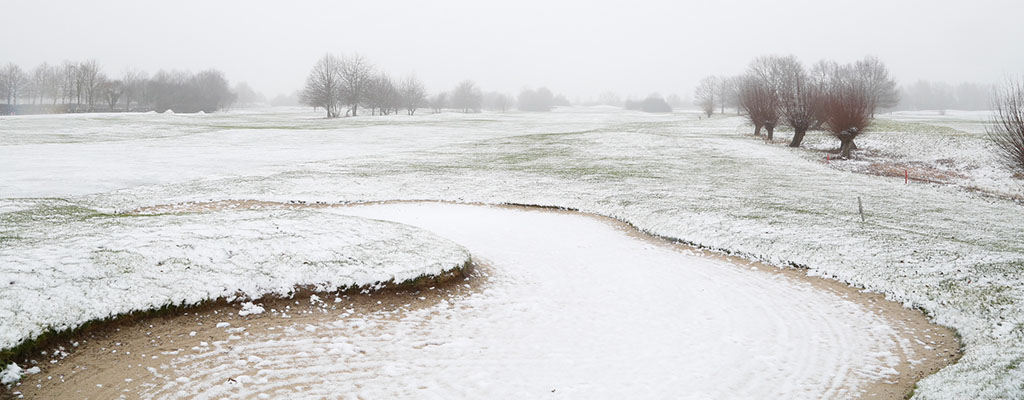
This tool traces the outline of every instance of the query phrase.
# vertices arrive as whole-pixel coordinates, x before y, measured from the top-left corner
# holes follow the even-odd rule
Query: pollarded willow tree
[[[739,107],[743,109],[754,126],[754,136],[760,136],[763,127],[770,125],[773,129],[778,120],[778,113],[777,100],[771,90],[765,83],[753,76],[746,75],[741,78],[739,85]]]
[[[876,104],[869,86],[863,80],[858,78],[851,66],[833,67],[822,90],[821,101],[823,124],[827,131],[840,140],[840,157],[845,159],[851,157],[851,153],[855,146],[854,141],[856,137],[864,133],[870,125]]]
[[[794,58],[787,58],[780,66],[782,77],[779,98],[780,113],[784,122],[795,131],[789,147],[799,147],[808,129],[817,124],[820,115],[821,101],[821,93],[819,85],[811,80],[803,65]]]
[[[788,63],[797,62],[794,56],[771,56],[756,57],[749,65],[740,85],[740,105],[747,111],[750,118],[755,127],[755,135],[759,135],[762,127],[767,131],[767,139],[772,141],[775,128],[779,121],[779,106],[780,94],[784,89],[783,67]]]
[[[323,108],[326,112],[328,118],[338,117],[343,103],[343,86],[341,65],[341,60],[330,54],[326,54],[315,64],[307,79],[306,85],[300,96],[301,103],[314,107]]]
[[[1006,165],[1019,174],[1024,174],[1024,80],[1018,79],[1009,81],[996,91],[994,108],[995,114],[993,122],[987,130],[989,137],[995,145],[997,153],[1006,163]]]

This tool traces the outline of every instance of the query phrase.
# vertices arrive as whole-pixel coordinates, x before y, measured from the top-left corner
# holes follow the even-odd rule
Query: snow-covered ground
[[[475,257],[487,260],[487,275],[477,293],[443,300],[425,307],[352,314],[316,321],[276,319],[272,328],[250,328],[230,339],[215,337],[205,346],[180,351],[149,373],[121,386],[142,388],[140,398],[232,398],[323,398],[345,394],[354,398],[694,398],[853,398],[870,382],[893,375],[900,358],[919,359],[899,334],[898,322],[882,318],[877,311],[806,282],[764,271],[753,271],[720,259],[633,237],[613,225],[581,215],[480,206],[421,203],[332,208],[335,213],[395,221],[427,229],[466,246]],[[235,320],[226,330],[247,326],[246,321]]]
[[[869,132],[858,138],[857,143],[863,150],[855,160],[832,163],[833,167],[853,171],[893,176],[908,174],[910,179],[956,185],[964,188],[994,195],[1024,200],[1024,176],[1017,176],[1002,163],[986,133],[985,128],[992,118],[991,112],[946,111],[944,115],[933,111],[919,112],[898,112],[879,115]],[[835,149],[836,140],[820,132],[811,132],[805,140],[805,147],[818,150]],[[821,153],[814,153],[812,157],[821,157]],[[789,134],[782,134],[787,140]]]
[[[502,114],[371,117],[325,121],[306,111],[265,114],[55,116],[3,118],[0,127],[0,197],[63,197],[74,205],[108,213],[182,201],[234,199],[325,201],[329,202],[407,199],[428,199],[492,203],[508,202],[569,207],[622,219],[652,233],[779,264],[797,264],[810,268],[810,272],[868,288],[905,304],[925,309],[937,322],[957,328],[966,346],[963,360],[920,382],[915,395],[920,398],[1011,398],[1024,396],[1024,368],[1019,368],[1024,356],[1024,206],[950,185],[904,184],[904,180],[849,172],[834,163],[825,166],[812,151],[765,145],[749,138],[742,118],[720,116],[698,121],[695,114],[654,115],[605,109],[569,109],[547,114]],[[1014,193],[1016,181],[1006,176],[979,183],[999,192]],[[0,203],[0,211],[30,209],[32,201],[9,199]],[[887,136],[881,133],[864,136],[859,145],[868,152]],[[958,157],[974,157],[970,163],[985,159],[978,150],[968,150]],[[965,116],[946,125],[976,126],[975,121]],[[4,230],[4,244],[16,242],[18,233]],[[858,215],[858,197],[864,205],[865,221]],[[926,143],[930,136],[918,134],[915,142]]]

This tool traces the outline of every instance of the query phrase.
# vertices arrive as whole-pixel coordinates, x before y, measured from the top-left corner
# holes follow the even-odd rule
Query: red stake
[[[830,155],[828,154],[826,154],[826,164],[829,164],[830,159]]]
[[[908,184],[909,182],[909,174],[908,170],[905,170],[905,184]]]

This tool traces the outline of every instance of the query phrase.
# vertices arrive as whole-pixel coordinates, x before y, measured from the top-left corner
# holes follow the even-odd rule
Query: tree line
[[[129,69],[118,77],[112,77],[106,74],[94,59],[81,62],[66,61],[58,65],[43,63],[27,72],[13,62],[0,69],[0,95],[6,102],[6,113],[19,112],[97,112],[138,111],[213,112],[231,106],[236,97],[223,73],[214,69],[205,70],[195,74],[185,71],[159,71],[151,77],[146,72],[136,69]]]
[[[314,64],[298,97],[300,103],[323,111],[327,118],[359,115],[360,110],[375,115],[391,115],[403,110],[409,115],[414,115],[419,109],[428,109],[436,113],[449,109],[467,113],[478,112],[483,109],[504,112],[516,106],[521,111],[546,112],[560,106],[569,106],[570,102],[562,95],[554,93],[546,87],[536,89],[524,88],[517,97],[498,92],[483,92],[473,80],[460,81],[452,90],[429,94],[422,82],[413,74],[398,81],[358,54],[340,56],[326,54]]]
[[[795,132],[789,146],[799,147],[808,129],[823,129],[840,141],[840,157],[848,159],[856,148],[854,140],[868,129],[877,109],[894,107],[899,101],[899,92],[885,65],[875,57],[869,57],[844,65],[828,60],[819,61],[808,70],[793,56],[761,56],[753,60],[743,75],[727,78],[705,77],[695,90],[695,101],[709,118],[717,107],[722,113],[727,106],[736,107],[737,111],[746,114],[754,128],[754,135],[759,137],[764,129],[767,140],[772,140],[775,128],[782,125],[792,128]]]

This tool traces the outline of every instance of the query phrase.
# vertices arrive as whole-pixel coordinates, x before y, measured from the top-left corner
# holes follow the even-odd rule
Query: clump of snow
[[[242,309],[238,313],[239,316],[244,316],[248,315],[261,314],[265,311],[264,307],[257,305],[252,302],[244,302]]]
[[[168,109],[164,111],[163,114],[175,114],[174,110]]]
[[[11,384],[20,380],[23,372],[23,369],[14,363],[11,363],[2,370],[0,370],[0,384],[6,385]]]

